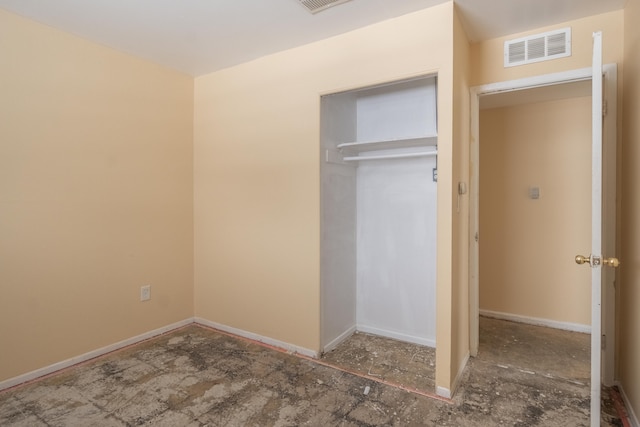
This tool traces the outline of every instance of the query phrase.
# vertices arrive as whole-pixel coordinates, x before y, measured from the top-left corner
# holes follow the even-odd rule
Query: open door
[[[602,332],[602,312],[603,284],[607,285],[608,267],[616,268],[619,264],[618,258],[608,257],[612,253],[604,253],[603,249],[612,251],[608,244],[606,221],[608,216],[604,193],[610,193],[608,186],[608,181],[603,173],[603,164],[610,156],[604,156],[603,147],[603,80],[602,51],[602,35],[600,31],[593,34],[592,111],[592,231],[591,256],[576,255],[575,263],[591,265],[591,293],[592,297],[591,338],[591,427],[600,426],[601,400],[602,359],[602,350],[606,344]]]

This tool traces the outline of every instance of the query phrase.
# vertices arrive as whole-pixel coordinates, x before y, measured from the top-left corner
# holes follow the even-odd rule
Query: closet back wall
[[[436,161],[435,157],[428,157],[366,161],[357,161],[357,330],[427,345],[435,346],[436,214],[437,184],[432,180]],[[357,100],[357,138],[358,142],[421,137],[437,135],[436,116],[436,90],[435,77],[393,84],[366,91]],[[389,153],[424,151],[435,151],[436,146],[390,150]]]

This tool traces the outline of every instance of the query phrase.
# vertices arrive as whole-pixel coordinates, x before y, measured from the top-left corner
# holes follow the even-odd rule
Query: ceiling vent
[[[344,3],[351,0],[297,0],[303,6],[310,12],[314,14],[327,9],[334,6]]]
[[[554,59],[571,56],[571,28],[562,29],[534,35],[522,38],[506,41],[504,45],[504,67],[510,67]]]

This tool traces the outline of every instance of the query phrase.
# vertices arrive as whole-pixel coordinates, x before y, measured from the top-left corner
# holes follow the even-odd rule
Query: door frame
[[[469,235],[469,292],[470,352],[471,356],[477,356],[479,343],[479,200],[480,159],[479,154],[480,135],[479,105],[481,96],[588,80],[592,80],[592,67],[476,86],[470,89],[470,180]],[[605,64],[603,68],[605,113],[603,123],[603,179],[605,188],[616,188],[617,107],[617,64]],[[615,273],[609,273],[602,287],[602,332],[606,337],[606,345],[602,353],[602,383],[609,386],[614,384],[615,350]],[[603,253],[615,254],[616,220],[616,191],[604,192],[603,205],[603,229],[608,239],[603,244]]]

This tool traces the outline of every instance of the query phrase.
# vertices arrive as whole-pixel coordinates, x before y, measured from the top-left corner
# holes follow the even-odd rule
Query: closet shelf
[[[359,142],[350,142],[337,145],[337,147],[342,153],[347,155],[360,153],[365,151],[391,149],[412,147],[437,146],[437,135],[431,135],[433,136],[428,136],[409,138],[404,138],[384,140]]]
[[[434,151],[422,152],[402,153],[394,154],[390,154],[368,155],[360,156],[344,157],[343,161],[347,162],[354,161],[378,160],[387,159],[396,159],[405,158],[420,157],[437,156],[437,150],[432,150]]]

